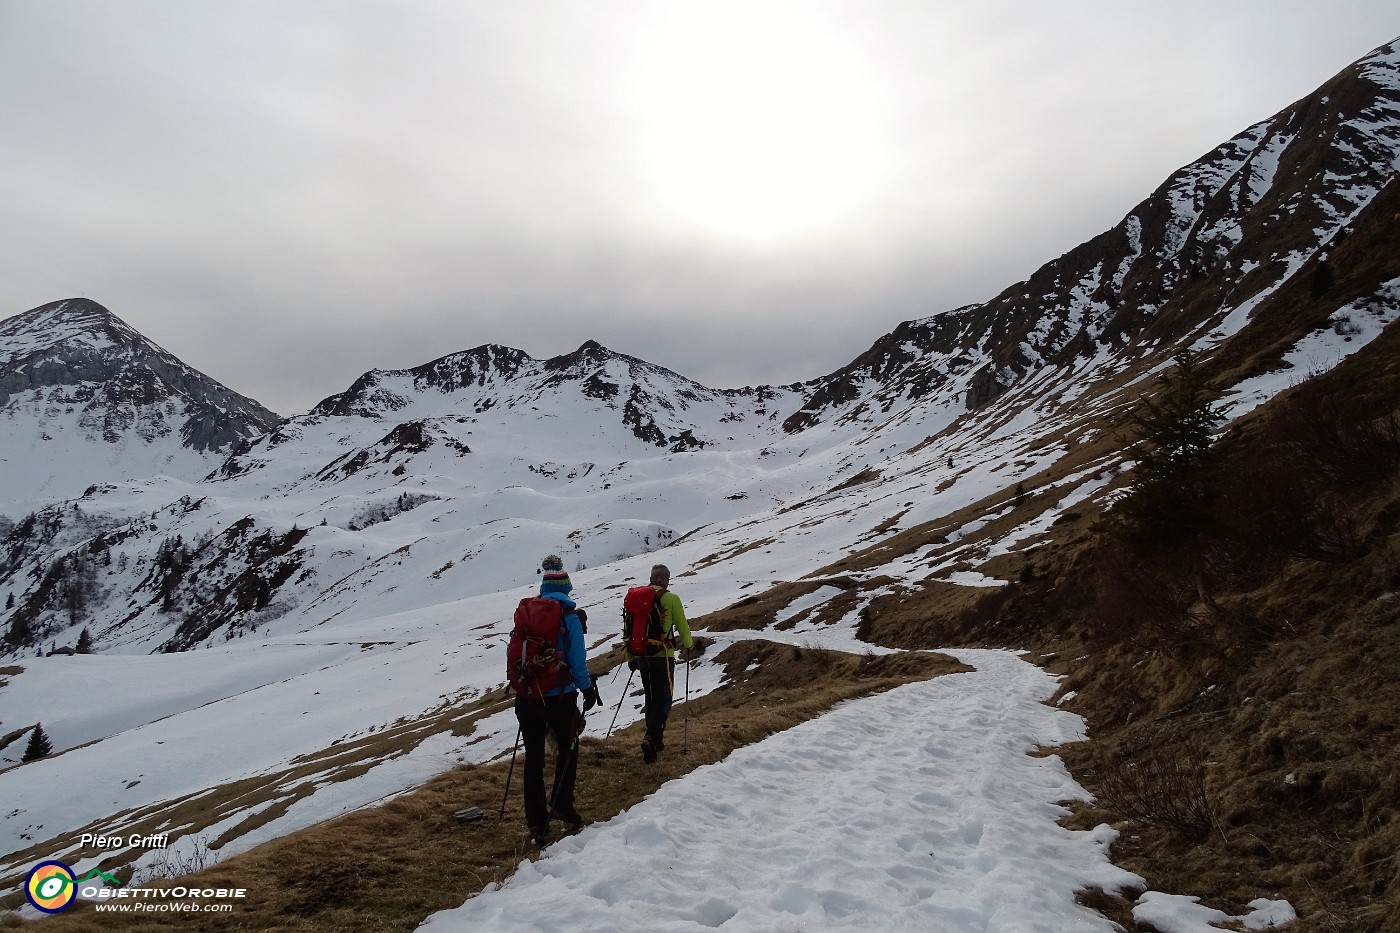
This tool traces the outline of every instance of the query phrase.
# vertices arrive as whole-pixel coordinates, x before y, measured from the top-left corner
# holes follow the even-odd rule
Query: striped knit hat
[[[542,579],[540,589],[541,594],[556,593],[566,595],[572,590],[572,585],[568,575],[563,569],[562,559],[556,555],[548,555],[542,562]]]

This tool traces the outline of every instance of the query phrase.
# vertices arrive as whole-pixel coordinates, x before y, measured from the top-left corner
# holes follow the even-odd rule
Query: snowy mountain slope
[[[587,343],[572,353],[542,362],[509,347],[483,346],[402,371],[372,371],[310,411],[238,446],[209,480],[179,491],[186,504],[101,487],[77,507],[121,537],[130,573],[98,574],[109,610],[97,616],[74,608],[95,602],[88,585],[60,583],[53,575],[92,579],[93,553],[63,556],[71,572],[53,570],[61,556],[30,544],[3,566],[21,625],[11,644],[73,639],[81,626],[94,622],[100,648],[181,649],[274,626],[275,631],[410,609],[522,582],[529,561],[502,557],[503,536],[568,553],[582,567],[654,549],[700,528],[786,509],[857,478],[889,492],[905,525],[947,514],[947,495],[926,506],[927,493],[968,470],[1000,468],[1008,490],[1103,430],[1098,423],[1142,388],[1144,379],[1187,342],[1232,362],[1227,378],[1258,377],[1321,332],[1387,321],[1395,306],[1384,267],[1338,260],[1386,250],[1385,212],[1400,146],[1394,46],[1371,55],[1314,94],[1178,172],[1113,230],[1068,253],[987,303],[905,323],[835,374],[801,385],[716,392],[660,367]],[[832,553],[861,541],[891,518],[880,505],[845,513],[850,536],[832,545]],[[196,552],[191,573],[150,572],[161,548],[174,541]],[[109,507],[138,499],[150,517]],[[260,534],[242,534],[248,518]]]
[[[179,810],[185,795],[254,780],[264,791],[217,813],[217,831],[246,844],[376,798],[454,760],[487,758],[509,740],[481,700],[500,680],[499,651],[514,602],[528,592],[543,553],[564,553],[600,647],[615,626],[617,594],[660,558],[676,570],[675,587],[697,618],[795,582],[804,588],[765,637],[816,639],[839,630],[851,648],[864,610],[930,582],[995,587],[1024,563],[1061,515],[1109,491],[1122,464],[1121,412],[1179,348],[1199,346],[1238,415],[1359,347],[1400,315],[1400,260],[1395,251],[1398,56],[1393,45],[1341,75],[1324,90],[1181,171],[1113,231],[1072,251],[990,302],[904,324],[836,374],[796,386],[719,392],[593,344],[546,362],[508,348],[482,347],[411,370],[368,373],[343,393],[243,444],[209,477],[111,481],[74,500],[50,504],[0,547],[0,592],[16,601],[0,615],[17,674],[0,691],[0,736],[42,719],[60,756],[0,774],[0,795],[25,800],[34,780],[72,788],[50,806],[26,805],[0,821],[10,870],[42,853],[71,851],[71,834],[118,812],[139,812],[191,835],[209,828]],[[115,657],[188,649],[173,679],[187,684],[200,664],[231,671],[202,690],[157,691],[150,704],[125,694],[110,710],[55,698],[94,661],[97,684],[115,684],[122,663],[144,682],[158,682],[164,658]],[[107,658],[33,658],[38,649],[73,642],[86,626]],[[313,662],[278,679],[253,675],[261,655],[280,676],[291,645]],[[336,748],[388,731],[402,739],[391,751],[366,744],[337,759]],[[444,717],[463,717],[486,716],[467,736],[442,736]],[[1193,276],[1189,259],[1217,242],[1226,252]],[[263,807],[287,811],[264,827],[241,822]],[[245,727],[276,732],[260,745]],[[200,767],[179,773],[192,748]]]
[[[0,513],[16,520],[41,502],[77,496],[89,484],[161,473],[194,480],[221,461],[236,440],[263,433],[278,420],[276,415],[189,367],[142,336],[102,306],[85,298],[51,303],[0,322],[0,489]]]
[[[785,422],[790,431],[833,417],[863,417],[867,422],[908,401],[920,399],[948,376],[964,377],[969,405],[981,404],[1038,369],[1089,357],[1105,346],[1124,362],[1171,354],[1188,336],[1214,348],[1252,319],[1267,324],[1286,309],[1266,307],[1266,299],[1301,272],[1312,281],[1317,267],[1393,180],[1400,160],[1400,50],[1393,42],[1359,61],[1315,92],[1178,171],[1112,229],[1068,252],[989,301],[901,325],[842,370],[816,381],[802,409]],[[1315,319],[1288,322],[1294,342],[1322,322]]]
[[[526,569],[494,545],[506,535],[569,553],[584,566],[655,548],[707,526],[745,518],[753,528],[770,507],[785,515],[824,491],[859,481],[910,499],[897,510],[905,524],[948,514],[947,495],[924,507],[927,486],[956,485],[960,471],[1002,468],[1007,489],[1102,431],[1097,423],[1187,339],[1224,357],[1252,341],[1257,350],[1235,368],[1255,372],[1341,321],[1386,322],[1395,302],[1381,269],[1345,290],[1363,295],[1337,307],[1325,289],[1298,315],[1299,269],[1322,269],[1321,251],[1346,223],[1350,235],[1333,250],[1375,253],[1388,231],[1357,235],[1393,171],[1400,144],[1395,98],[1396,51],[1390,47],[1370,56],[1314,95],[1180,171],[1115,230],[1068,254],[988,303],[901,325],[838,373],[800,386],[719,392],[590,342],[569,355],[539,362],[518,350],[488,345],[406,371],[367,373],[349,389],[236,449],[210,480],[181,490],[180,502],[132,489],[98,488],[83,502],[45,513],[43,527],[99,524],[104,533],[65,553],[21,535],[2,568],[18,605],[8,627],[12,646],[71,636],[85,623],[97,622],[99,647],[179,649],[239,635],[276,621],[277,628],[364,617],[492,590]],[[1220,243],[1218,270],[1194,278],[1179,267],[1206,242]],[[1153,319],[1138,332],[1114,325],[1127,313],[1104,289],[1106,281]],[[831,551],[862,541],[892,517],[861,505],[871,516]],[[1253,257],[1287,239],[1291,260],[1268,269]],[[1216,307],[1227,286],[1248,299]],[[115,539],[119,571],[107,569]],[[1254,231],[1220,239],[1220,230]],[[1303,224],[1280,223],[1281,211]]]
[[[810,525],[819,498],[833,503],[860,498],[865,481],[829,491],[859,478],[872,456],[890,461],[896,494],[926,501],[926,483],[959,473],[945,466],[950,456],[960,460],[963,474],[1019,448],[1020,438],[994,442],[1000,407],[975,415],[994,426],[925,444],[958,416],[961,406],[950,400],[901,413],[873,433],[823,426],[749,450],[663,451],[614,463],[546,461],[559,454],[556,424],[588,425],[591,412],[558,398],[532,419],[495,420],[484,415],[399,422],[374,444],[354,445],[386,429],[376,418],[311,416],[286,423],[229,463],[260,457],[260,466],[226,471],[219,480],[178,486],[172,483],[100,487],[78,501],[39,513],[39,529],[17,537],[1,566],[19,593],[9,627],[23,626],[31,639],[71,642],[85,625],[103,648],[127,651],[188,648],[258,631],[277,633],[382,615],[496,590],[531,579],[539,554],[559,550],[576,570],[659,549],[707,524],[714,528],[697,557],[711,556],[713,535],[744,524],[769,523],[776,538],[795,525]],[[889,518],[882,505],[854,509],[827,552],[837,555]],[[578,433],[584,456],[605,454],[601,444]],[[918,518],[945,509],[948,496],[912,511]],[[33,547],[43,529],[52,529],[54,546]],[[71,532],[78,523],[103,530],[93,537]]]

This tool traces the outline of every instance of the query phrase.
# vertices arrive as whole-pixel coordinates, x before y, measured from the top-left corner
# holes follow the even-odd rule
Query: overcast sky
[[[545,359],[592,339],[718,388],[812,379],[842,366],[897,323],[988,298],[1119,220],[1174,170],[1301,97],[1356,59],[1400,34],[1396,0],[1079,0],[900,0],[469,2],[465,0],[0,0],[0,318],[77,294],[93,298],[191,365],[285,415],[301,412],[371,368],[402,368],[485,343],[504,343]]]

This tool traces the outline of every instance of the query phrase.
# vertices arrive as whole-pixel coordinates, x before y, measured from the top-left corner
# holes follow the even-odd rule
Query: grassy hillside
[[[1062,751],[1076,775],[1100,802],[1076,818],[1081,823],[1112,822],[1124,830],[1114,860],[1146,877],[1154,889],[1195,895],[1236,911],[1256,896],[1287,898],[1299,910],[1301,930],[1400,932],[1400,515],[1400,330],[1393,326],[1336,370],[1293,388],[1214,444],[1206,467],[1205,513],[1134,538],[1115,533],[1115,518],[1092,509],[1063,525],[1055,544],[1040,548],[1014,584],[978,598],[930,586],[924,600],[892,599],[871,607],[865,631],[872,640],[898,645],[968,643],[1037,647],[1043,664],[1066,675],[1062,703],[1089,719],[1090,741]],[[1104,898],[1100,906],[1132,927],[1125,906]]]

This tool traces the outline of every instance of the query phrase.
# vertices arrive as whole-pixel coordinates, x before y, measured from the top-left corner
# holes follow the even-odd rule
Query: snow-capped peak
[[[0,410],[5,416],[0,432],[5,458],[0,462],[1,514],[22,514],[43,501],[76,495],[91,484],[163,473],[193,479],[208,472],[237,440],[261,434],[277,422],[277,415],[191,368],[149,340],[97,302],[82,298],[53,302],[0,322]]]

